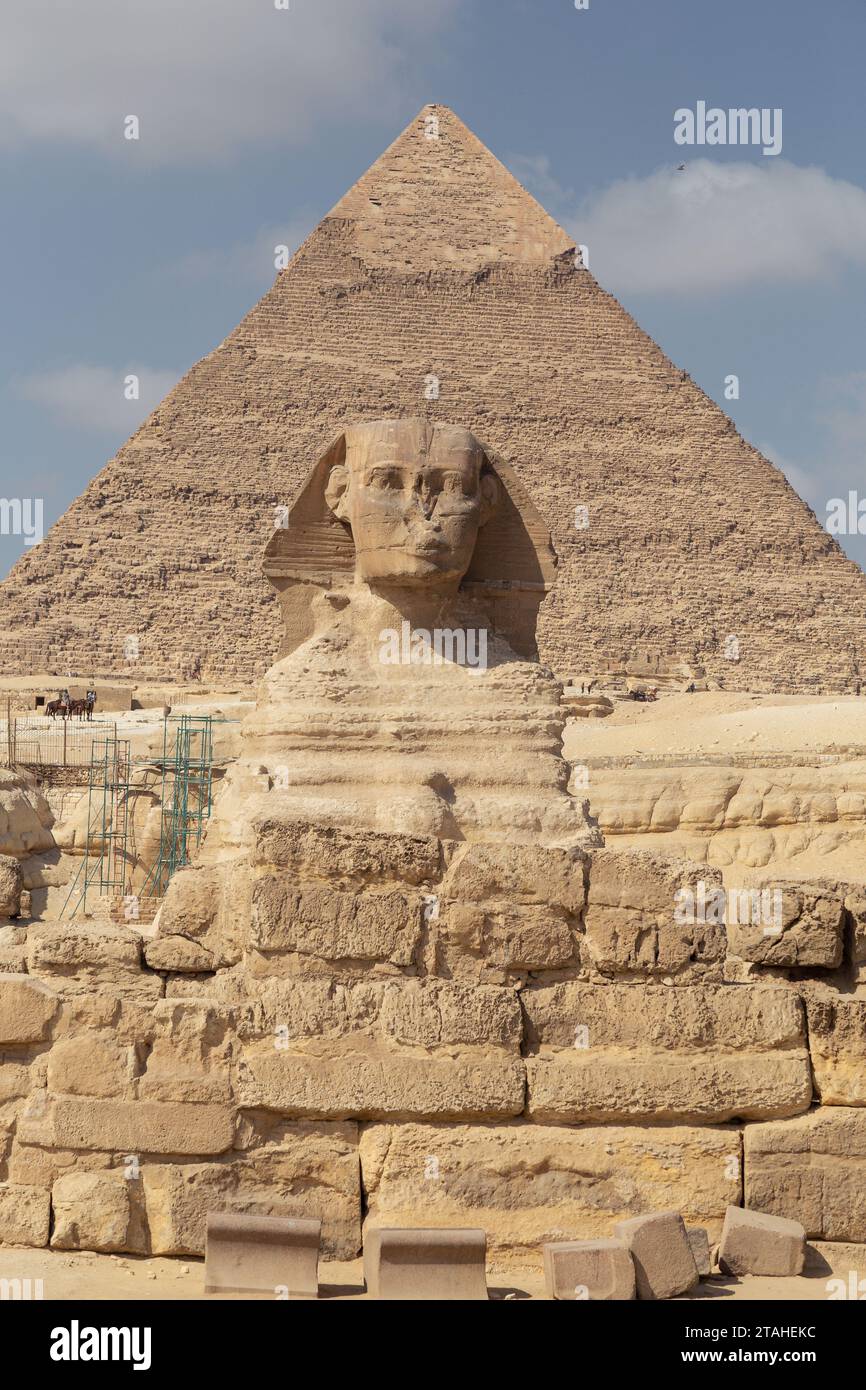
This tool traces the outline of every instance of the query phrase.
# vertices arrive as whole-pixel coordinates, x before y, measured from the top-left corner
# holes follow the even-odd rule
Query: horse
[[[55,718],[59,711],[62,713],[64,718],[66,717],[66,711],[63,702],[59,699],[49,701],[45,707],[45,712],[51,719]]]
[[[69,710],[69,717],[76,716],[80,719],[84,718],[87,714],[88,710],[88,700],[76,698],[71,700]]]

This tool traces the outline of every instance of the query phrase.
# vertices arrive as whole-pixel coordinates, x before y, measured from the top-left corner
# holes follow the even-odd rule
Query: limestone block
[[[791,885],[775,880],[766,887],[781,891],[780,931],[774,921],[742,925],[734,924],[730,909],[728,916],[728,938],[731,954],[763,966],[790,967],[834,968],[842,964],[845,918],[844,896],[831,886],[824,888],[817,885]],[[747,912],[738,912],[744,918]]]
[[[861,970],[866,963],[866,887],[858,885],[846,885],[846,889],[844,902],[847,916],[852,930],[852,945],[853,961]]]
[[[48,802],[27,774],[15,772],[10,769],[0,769],[0,854],[21,859],[28,855],[54,848],[54,839],[50,829],[54,819]]]
[[[711,1276],[713,1265],[710,1248],[708,1234],[705,1228],[699,1227],[687,1228],[687,1236],[700,1278],[707,1278]]]
[[[255,880],[253,888],[253,918],[250,944],[264,951],[290,951],[331,960],[388,960],[397,965],[410,965],[421,936],[422,896],[396,892],[344,893],[323,885],[296,888],[284,879],[269,876]]]
[[[384,880],[398,880],[411,884],[433,883],[440,876],[441,846],[437,838],[375,831],[356,831],[273,816],[266,816],[254,821],[255,844],[252,862],[258,866],[270,866],[287,869],[302,879],[320,879],[357,885]]]
[[[237,1071],[236,1088],[239,1104],[297,1117],[376,1119],[477,1119],[518,1115],[524,1106],[525,1074],[523,1060],[483,1048],[444,1048],[431,1054],[418,1050],[394,1048],[361,1037],[348,1039],[342,1048],[335,1042],[319,1048],[280,1050],[273,1047],[246,1050]]]
[[[394,1042],[431,1048],[449,1044],[503,1047],[514,1053],[519,1053],[523,1026],[519,998],[513,989],[491,985],[470,985],[432,978],[371,979],[336,981],[326,977],[274,979],[264,976],[255,982],[256,1010],[252,1025],[240,1019],[238,1028],[243,1039],[260,1039],[263,1033],[279,1034],[286,1041],[318,1037],[340,1037],[361,1031]]]
[[[27,945],[27,964],[31,975],[51,982],[64,993],[90,994],[96,989],[136,998],[158,998],[162,993],[162,984],[158,977],[141,972],[141,938],[138,932],[119,924],[73,922],[36,925],[28,928]]]
[[[321,1235],[321,1220],[218,1212],[209,1212],[207,1216],[205,1268],[205,1293],[261,1293],[273,1297],[280,1295],[292,1298],[316,1298],[318,1294],[318,1264]]]
[[[17,925],[0,926],[0,974],[26,974],[26,930]]]
[[[814,1071],[816,1091],[823,1105],[855,1106],[866,1105],[866,1000],[830,994],[825,996],[810,993],[806,1001],[810,1052]]]
[[[719,1234],[726,1205],[739,1199],[739,1132],[719,1127],[654,1126],[550,1127],[516,1120],[498,1124],[370,1124],[361,1129],[361,1167],[370,1225],[477,1225],[487,1231],[489,1246],[501,1258],[539,1267],[543,1242],[610,1236],[611,1222],[643,1212],[647,1207],[666,1208],[676,1204],[689,1220]]]
[[[677,1211],[664,1211],[621,1221],[614,1226],[614,1235],[625,1243],[634,1260],[637,1296],[641,1299],[655,1300],[670,1298],[689,1291],[697,1285],[700,1278],[681,1214]]]
[[[464,902],[483,902],[491,900],[504,900],[512,903],[533,902],[560,906],[570,913],[578,914],[585,904],[588,857],[580,848],[559,849],[536,846],[471,844],[462,849],[451,863],[440,889],[442,897]]]
[[[0,1044],[19,1044],[40,1041],[48,1035],[51,1023],[57,1013],[59,998],[53,989],[26,974],[5,974],[0,974]]]
[[[483,1230],[472,1229],[374,1228],[365,1229],[364,1250],[364,1273],[367,1290],[373,1298],[406,1301],[487,1301],[486,1270],[486,1236]]]
[[[521,995],[527,1021],[528,1114],[541,1122],[578,1123],[641,1119],[716,1122],[737,1118],[776,1118],[806,1111],[811,1100],[811,1077],[800,1002],[789,990],[742,986],[687,986],[677,989],[629,985],[594,985],[570,980],[552,985],[529,985]]]
[[[48,1057],[48,1087],[51,1092],[106,1098],[124,1096],[131,1087],[132,1071],[130,1049],[104,1037],[90,1034],[74,1038],[65,1038],[55,1043]]]
[[[667,1056],[662,1053],[640,1057],[576,1051],[527,1059],[528,1115],[542,1123],[616,1122],[631,1119],[684,1122],[721,1122],[734,1119],[769,1119],[798,1114],[808,1109],[811,1097],[811,1080],[807,1054],[745,1054],[714,1058],[707,1052],[687,1057]]]
[[[131,1215],[129,1181],[119,1172],[83,1172],[75,1171],[58,1178],[52,1189],[52,1204],[54,1215],[54,1228],[50,1243],[52,1248],[112,1252],[131,1249],[129,1241]]]
[[[212,968],[236,963],[242,956],[250,914],[251,894],[251,876],[247,863],[226,858],[215,864],[197,862],[182,868],[173,875],[160,912],[158,937],[178,937],[194,941],[213,958]]]
[[[165,935],[145,942],[143,947],[144,959],[152,970],[185,973],[204,973],[213,971],[215,964],[213,954],[200,944],[180,935]]]
[[[48,1101],[46,1118],[28,1121],[19,1127],[23,1142],[47,1143],[62,1148],[110,1151],[114,1153],[200,1155],[223,1153],[231,1148],[234,1136],[234,1113],[229,1107],[220,1105],[122,1101],[61,1096]]]
[[[11,1183],[0,1183],[0,1245],[20,1245],[42,1247],[48,1244],[50,1222],[50,1194],[42,1188]]]
[[[458,966],[460,955],[480,956],[487,967],[510,971],[526,971],[550,969],[579,964],[575,932],[564,913],[557,908],[501,903],[483,904],[453,904],[442,914],[439,933],[448,967]]]
[[[744,1132],[744,1203],[750,1209],[800,1221],[809,1237],[831,1241],[865,1241],[866,1233],[866,1109],[827,1106],[790,1120],[747,1126]]]
[[[620,1049],[717,1053],[733,1051],[747,1053],[805,1047],[804,1009],[796,995],[787,988],[770,985],[692,985],[672,988],[649,984],[594,984],[578,981],[565,981],[552,984],[530,983],[519,994],[526,1015],[527,1043],[533,1050],[541,1046],[575,1048],[577,1027],[585,1029],[578,1043],[590,1049]]]
[[[23,890],[23,877],[18,859],[5,853],[0,853],[0,922],[5,918],[15,917],[19,914],[21,894]]]
[[[11,1145],[8,1162],[9,1182],[41,1188],[49,1194],[58,1178],[72,1171],[104,1171],[112,1168],[117,1160],[117,1155],[96,1151],[62,1149],[53,1145],[53,1137],[49,1125],[41,1137],[43,1141],[38,1143],[34,1125],[19,1119],[16,1133]]]
[[[235,1152],[226,1161],[197,1164],[144,1164],[141,1171],[147,1220],[153,1254],[201,1256],[205,1252],[206,1212],[213,1210],[322,1220],[322,1253],[333,1259],[354,1259],[361,1246],[361,1204],[357,1125],[350,1123],[287,1122],[259,1117],[247,1148]]]
[[[548,1242],[543,1247],[543,1256],[546,1291],[548,1298],[563,1301],[627,1301],[635,1299],[635,1268],[631,1253],[626,1243],[615,1239],[589,1241]]]
[[[448,1045],[482,1046],[490,1049],[503,1048],[519,1054],[523,1031],[523,1019],[519,997],[512,989],[489,985],[468,986],[444,980],[428,979],[423,980],[407,979],[388,983],[380,987],[380,999],[376,1029],[383,1037],[399,1042],[431,1048]]]
[[[719,1250],[719,1266],[723,1272],[737,1276],[748,1275],[793,1276],[802,1273],[805,1259],[805,1230],[799,1222],[760,1212],[729,1206],[726,1212]]]
[[[604,974],[632,973],[643,976],[664,976],[676,974],[694,961],[705,966],[722,961],[726,952],[725,928],[711,921],[677,921],[678,890],[704,882],[709,890],[722,879],[718,871],[686,860],[669,859],[648,851],[628,852],[604,849],[591,855],[587,908],[584,916],[586,949],[589,961]]]

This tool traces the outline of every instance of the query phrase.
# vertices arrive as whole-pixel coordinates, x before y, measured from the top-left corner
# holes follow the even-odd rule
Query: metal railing
[[[86,766],[90,764],[94,739],[110,737],[115,731],[115,721],[80,720],[76,718],[57,718],[52,720],[46,716],[27,717],[11,716],[0,722],[0,763],[8,767],[22,766],[41,767]]]

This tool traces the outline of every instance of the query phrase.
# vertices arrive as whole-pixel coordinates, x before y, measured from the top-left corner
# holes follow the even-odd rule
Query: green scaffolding
[[[93,738],[89,765],[87,826],[83,859],[65,901],[62,915],[74,916],[80,910],[86,910],[88,892],[103,896],[124,896],[128,879],[129,787],[131,757],[129,740],[117,739],[116,729],[108,736]]]
[[[189,861],[201,841],[212,807],[213,717],[182,715],[165,717],[162,756],[154,761],[161,769],[160,803],[161,807],[160,839],[156,862],[133,899],[161,899],[174,872]],[[124,899],[133,895],[133,874],[137,862],[135,854],[130,855],[130,741],[118,739],[115,734],[93,739],[89,769],[87,829],[83,860],[64,903],[63,915],[74,917],[79,910],[86,911],[88,894]],[[138,914],[137,905],[129,910],[133,920]]]
[[[202,839],[212,807],[213,716],[166,716],[161,764],[161,830],[158,857],[138,896],[143,898],[163,896],[171,877],[177,869],[188,863]]]

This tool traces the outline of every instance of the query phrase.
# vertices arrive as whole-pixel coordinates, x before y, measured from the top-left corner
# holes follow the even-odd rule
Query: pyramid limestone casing
[[[6,671],[65,669],[180,675],[199,657],[204,676],[258,678],[280,650],[280,610],[259,569],[276,504],[288,503],[311,465],[346,422],[410,414],[461,421],[515,470],[550,527],[561,563],[558,587],[544,605],[539,633],[542,658],[561,672],[597,668],[602,659],[668,652],[702,663],[729,688],[857,690],[863,652],[866,581],[774,467],[742,440],[728,420],[573,259],[573,242],[446,107],[423,111],[314,232],[270,290],[225,342],[196,365],[0,588],[0,667]],[[133,668],[123,654],[126,636],[139,637],[140,658]],[[739,638],[740,662],[723,659],[728,635]],[[429,373],[441,380],[438,401],[423,395]],[[576,505],[589,507],[589,530],[573,525]],[[439,115],[439,140],[424,134],[428,114]]]

